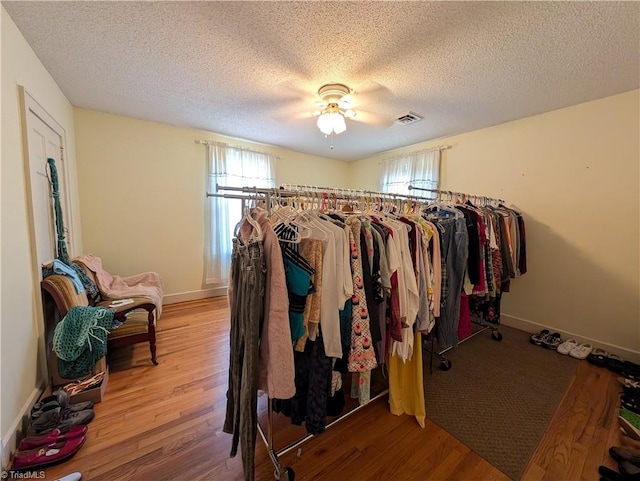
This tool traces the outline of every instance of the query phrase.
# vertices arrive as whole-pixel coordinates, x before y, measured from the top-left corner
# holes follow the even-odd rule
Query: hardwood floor
[[[84,480],[108,481],[121,480],[148,481],[243,480],[240,456],[229,458],[231,436],[222,432],[226,402],[229,322],[226,298],[216,298],[166,306],[158,327],[158,366],[152,366],[147,344],[142,344],[112,352],[110,359],[110,377],[105,400],[95,406],[96,416],[90,425],[86,443],[76,456],[67,462],[46,470],[46,479],[51,480],[74,471],[82,471]],[[412,417],[391,415],[384,397],[338,423],[326,432],[281,457],[281,462],[295,468],[296,480],[504,480],[509,478],[428,419],[425,429],[420,429]],[[619,444],[617,421],[618,384],[610,372],[583,362],[530,462],[524,476],[525,480],[598,480],[597,468],[601,463],[614,467],[606,452],[610,446]],[[256,453],[256,480],[273,480],[273,466],[259,435]]]

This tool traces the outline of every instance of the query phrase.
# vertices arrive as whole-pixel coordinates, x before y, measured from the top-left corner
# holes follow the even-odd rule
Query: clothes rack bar
[[[462,196],[468,198],[473,198],[479,200],[491,201],[503,204],[507,203],[502,199],[496,198],[480,195],[464,193],[464,192],[451,191],[439,189],[433,189],[420,187],[409,185],[407,190],[414,190],[425,191],[435,193],[441,195]]]

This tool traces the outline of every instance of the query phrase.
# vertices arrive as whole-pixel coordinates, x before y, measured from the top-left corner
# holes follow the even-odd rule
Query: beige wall
[[[123,275],[128,275],[148,270],[159,271],[164,281],[167,296],[203,290],[204,214],[207,147],[194,143],[198,139],[216,140],[274,153],[280,157],[276,164],[277,183],[295,183],[348,185],[348,164],[289,151],[271,146],[254,144],[209,133],[83,109],[75,109],[76,136],[84,250],[102,257],[107,271]]]
[[[504,198],[523,212],[526,220],[529,273],[512,283],[512,292],[504,297],[503,312],[534,324],[520,324],[537,330],[539,324],[636,352],[640,351],[640,338],[639,139],[640,133],[639,94],[638,90],[476,131],[402,149],[408,151],[448,143],[454,148],[443,152],[442,173],[442,188]],[[356,162],[351,173],[354,187],[378,189],[381,156]]]
[[[34,309],[35,299],[41,295],[34,287],[33,272],[37,272],[32,264],[25,186],[25,178],[18,85],[22,85],[66,130],[67,154],[72,192],[76,192],[74,124],[71,105],[26,42],[4,8],[0,8],[1,24],[1,136],[1,262],[2,268],[1,291],[1,316],[0,321],[1,343],[0,433],[4,444],[9,441],[23,411],[38,392],[42,379],[38,366],[38,338],[39,334],[38,317]],[[71,206],[74,225],[79,228],[80,222],[77,217],[78,201],[77,196],[72,198]],[[73,232],[74,245],[82,247],[81,238],[78,232]]]

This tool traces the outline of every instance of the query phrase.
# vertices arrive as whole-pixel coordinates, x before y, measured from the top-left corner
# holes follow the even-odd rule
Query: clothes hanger
[[[446,217],[439,214],[443,212],[452,215],[457,219],[463,217],[463,214],[450,205],[444,204],[446,203],[440,201],[439,196],[434,199],[434,201],[428,204],[424,211],[425,215],[429,216],[430,213],[435,214],[433,217],[437,218]],[[452,200],[454,192],[449,191],[442,191],[442,194],[448,195]]]
[[[245,203],[245,199],[242,199],[243,216],[240,222],[236,226],[234,230],[234,236],[239,237],[240,232],[241,228],[245,221],[249,223],[253,227],[252,232],[248,240],[254,240],[259,241],[263,239],[263,234],[262,229],[257,221],[252,217],[251,213],[251,209],[248,208]]]
[[[287,225],[294,226],[297,230],[298,235],[295,243],[299,243],[301,239],[311,238],[312,232],[310,228],[306,225],[298,221],[297,219],[299,215],[300,209],[296,208],[297,209],[292,208],[279,213],[282,214],[283,220]]]

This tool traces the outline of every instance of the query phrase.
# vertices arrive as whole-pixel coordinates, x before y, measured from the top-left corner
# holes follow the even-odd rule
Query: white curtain
[[[222,143],[213,143],[208,145],[208,171],[207,192],[214,193],[234,193],[229,191],[217,191],[217,185],[237,187],[253,186],[258,187],[275,187],[275,155],[258,152],[226,145]],[[206,199],[205,216],[205,280],[207,285],[227,285],[231,259],[233,232],[236,224],[241,220],[242,214],[241,200],[210,197]]]
[[[381,191],[402,194],[410,194],[428,197],[435,197],[435,194],[426,192],[416,191],[412,191],[408,189],[409,185],[423,188],[438,189],[439,185],[440,159],[440,149],[433,149],[414,152],[387,159],[383,161],[381,184]]]

